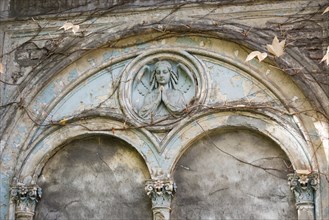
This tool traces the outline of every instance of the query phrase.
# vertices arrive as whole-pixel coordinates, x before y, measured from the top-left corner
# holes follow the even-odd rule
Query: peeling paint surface
[[[282,154],[295,168],[308,169],[316,168],[316,163],[313,159],[313,152],[295,119],[288,114],[283,116],[282,112],[288,111],[283,104],[289,103],[306,110],[310,105],[291,80],[280,71],[258,62],[244,63],[246,52],[236,44],[215,39],[195,36],[181,36],[157,40],[146,43],[116,49],[108,48],[98,49],[66,67],[56,74],[41,88],[33,92],[27,106],[35,120],[40,120],[43,125],[39,126],[31,121],[28,115],[23,113],[7,133],[6,141],[1,141],[1,161],[5,171],[1,171],[1,192],[0,202],[2,207],[8,207],[9,187],[12,177],[21,175],[22,178],[29,179],[35,173],[41,172],[44,165],[49,173],[57,173],[56,169],[48,164],[60,167],[62,163],[47,161],[60,146],[78,138],[85,150],[95,150],[97,141],[84,146],[82,137],[104,135],[108,140],[112,138],[123,140],[135,148],[136,152],[122,157],[126,152],[119,146],[113,157],[106,162],[113,171],[118,168],[120,162],[127,162],[122,170],[139,170],[134,166],[140,164],[129,161],[129,157],[136,158],[139,153],[147,166],[142,168],[143,175],[135,178],[140,185],[145,178],[155,178],[158,170],[176,178],[184,185],[184,173],[178,174],[174,172],[191,172],[198,164],[207,170],[206,163],[197,162],[197,156],[189,157],[189,148],[197,149],[193,146],[200,146],[195,152],[199,152],[209,144],[204,141],[209,132],[217,132],[213,139],[221,139],[221,132],[227,129],[235,129],[238,142],[235,147],[251,146],[270,139],[273,146],[282,148]],[[153,131],[143,124],[136,123],[125,115],[118,89],[127,66],[138,56],[150,49],[178,48],[188,54],[196,57],[209,75],[209,79],[205,80],[205,100],[202,107],[223,107],[230,105],[239,108],[251,103],[261,104],[271,102],[273,109],[281,111],[274,113],[255,108],[251,111],[241,108],[241,110],[212,112],[193,112],[176,122],[172,129]],[[218,210],[212,209],[196,208],[192,204],[186,203],[192,206],[187,208],[195,211],[202,218],[210,217],[237,218],[243,216],[218,214]],[[45,202],[39,208],[40,212],[39,219],[45,218],[47,211],[52,205]],[[98,162],[83,169],[95,169],[103,175],[104,164],[99,166]],[[135,185],[133,181],[126,183],[121,171],[112,177],[119,182]],[[57,195],[60,202],[59,189],[44,182],[44,187]],[[308,134],[319,139],[318,131],[308,123]],[[253,143],[254,139],[242,134],[246,129],[252,135],[260,135],[259,142]],[[241,176],[247,180],[243,174],[234,173],[230,176],[233,186]],[[143,42],[141,38],[137,37],[126,41],[130,44]],[[94,174],[90,173],[81,181],[86,184],[90,182]],[[251,195],[252,199],[271,201],[270,195],[266,198]],[[231,139],[225,137],[223,142],[219,142],[229,148]],[[80,119],[81,114],[90,112],[94,114],[89,118]],[[182,217],[186,211],[176,209],[174,215]],[[93,218],[92,211],[86,211],[81,217]],[[289,214],[277,216],[274,212],[268,215],[279,217],[293,216],[290,209]],[[73,180],[74,186],[83,192],[83,187]],[[267,208],[262,208],[264,215],[250,218],[265,218]],[[176,163],[181,158],[192,165]],[[221,162],[222,157],[218,156],[213,163]],[[188,175],[193,183],[200,180]],[[185,187],[182,192],[190,192],[191,188]],[[59,212],[51,217],[64,217]],[[7,212],[1,212],[0,218],[7,216]],[[131,97],[136,97],[136,90],[132,90]],[[57,152],[64,158],[66,153],[61,151]],[[284,204],[291,208],[291,204],[285,200]],[[213,204],[222,201],[219,196]],[[184,201],[188,198],[181,197],[177,201]],[[106,147],[112,145],[111,141],[107,141]],[[96,208],[86,201],[86,206]],[[241,156],[248,156],[252,149]],[[225,186],[223,191],[217,191],[226,195]],[[66,169],[57,172],[69,173]],[[212,181],[221,181],[220,176]],[[233,155],[241,153],[238,149]],[[284,191],[286,196],[286,188],[279,188]],[[212,184],[207,182],[205,188]],[[64,119],[63,124],[57,124]],[[55,127],[51,122],[57,122]],[[144,175],[146,170],[150,175]],[[242,164],[236,163],[237,168]],[[321,190],[326,190],[324,185]],[[230,193],[230,198],[235,194]],[[143,202],[148,201],[146,197]],[[66,204],[70,205],[68,199]],[[234,135],[229,138],[234,139]]]
[[[71,117],[80,113],[84,111],[99,107],[109,107],[113,113],[120,113],[119,105],[116,99],[116,93],[119,82],[119,77],[125,64],[125,63],[114,66],[110,69],[105,69],[96,74],[82,82],[75,88],[65,97],[63,99],[50,114],[52,116],[52,120],[59,120],[67,117]]]
[[[245,76],[228,68],[212,62],[206,62],[206,65],[210,73],[212,80],[212,90],[210,96],[210,103],[241,100],[244,99],[249,101],[258,102],[269,102],[274,100],[274,96],[267,88],[261,87],[259,83],[254,79],[250,77]]]

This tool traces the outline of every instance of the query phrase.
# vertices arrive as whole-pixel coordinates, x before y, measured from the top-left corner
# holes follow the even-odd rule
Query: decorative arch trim
[[[17,174],[22,180],[29,181],[34,175],[38,176],[42,170],[43,167],[50,157],[64,144],[70,141],[84,136],[95,135],[106,135],[116,137],[126,142],[136,149],[143,158],[152,177],[152,168],[156,168],[160,167],[160,160],[158,156],[155,143],[142,132],[142,129],[132,129],[122,130],[124,124],[117,121],[101,118],[93,118],[79,122],[66,125],[50,133],[43,137],[41,137],[32,144],[29,154],[20,159],[21,162],[20,169]]]
[[[164,169],[169,173],[172,173],[177,162],[182,155],[189,146],[198,139],[210,132],[214,130],[220,130],[240,128],[255,131],[269,138],[279,145],[287,155],[291,162],[294,169],[296,170],[300,169],[309,170],[316,166],[315,161],[312,160],[312,155],[311,150],[300,134],[292,127],[286,124],[280,124],[266,116],[260,114],[247,112],[220,112],[218,113],[209,113],[196,116],[191,119],[183,126],[177,128],[170,132],[176,134],[163,141],[165,141],[165,146],[166,146],[162,154],[164,159],[163,164]]]

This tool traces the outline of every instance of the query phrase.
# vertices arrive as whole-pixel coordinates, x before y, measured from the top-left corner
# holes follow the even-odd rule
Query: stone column
[[[168,220],[170,219],[171,201],[173,196],[176,191],[176,186],[174,182],[170,179],[158,179],[156,180],[150,180],[146,181],[146,183],[145,190],[147,194],[152,200],[152,202],[153,220]]]
[[[42,192],[41,188],[32,181],[31,184],[27,185],[17,181],[12,185],[11,190],[11,199],[15,205],[15,216],[17,220],[32,220],[35,213],[35,210],[36,204],[39,200],[41,198]]]
[[[318,178],[318,174],[315,172],[312,173],[308,171],[302,170],[298,170],[293,174],[288,174],[288,181],[290,188],[294,193],[296,201],[296,206],[298,214],[298,219],[301,220],[301,219],[306,220],[314,220],[315,218],[314,200],[315,194],[316,189],[317,191],[319,179]]]

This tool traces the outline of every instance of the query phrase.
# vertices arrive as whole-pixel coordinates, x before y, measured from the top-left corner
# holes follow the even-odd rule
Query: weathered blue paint
[[[107,98],[109,98],[115,90],[116,85],[119,81],[118,78],[120,75],[124,66],[124,63],[111,68],[104,69],[91,77],[87,79],[69,93],[57,106],[50,114],[52,116],[52,120],[58,120],[76,115],[84,110],[91,109],[96,107]]]
[[[6,219],[6,218],[8,211],[9,191],[10,187],[9,182],[10,184],[10,177],[12,172],[8,171],[5,174],[5,171],[1,169],[0,172],[0,178],[1,182],[0,187],[0,219]]]
[[[205,62],[207,66],[210,73],[211,78],[213,82],[213,92],[222,94],[219,96],[214,95],[217,100],[212,100],[213,102],[234,101],[242,99],[247,97],[249,98],[253,98],[253,101],[257,101],[261,102],[273,100],[271,99],[270,92],[268,89],[264,90],[265,89],[259,87],[256,80],[248,78],[243,75],[232,70],[226,67],[210,62]],[[250,86],[249,90],[253,92],[248,93],[244,88],[244,84],[249,84]],[[261,99],[257,99],[257,94],[262,93]],[[221,100],[221,96],[225,96],[225,100]]]
[[[5,155],[0,159],[4,162],[8,162],[12,160],[13,159],[11,155]],[[1,171],[1,170],[0,169],[0,171]]]
[[[136,46],[138,50],[143,50],[148,48],[150,46],[147,44],[140,44]]]
[[[160,158],[162,159],[160,165],[161,163],[161,167],[165,173],[170,173],[170,171],[169,169],[172,164],[172,151],[166,151],[162,157]],[[177,145],[178,146],[181,146],[181,142],[182,142],[181,138],[183,137],[179,136],[174,136],[176,137],[172,138],[168,145],[166,145],[166,148],[171,149],[175,149]]]
[[[60,98],[60,102],[52,109],[48,109],[49,116],[46,120],[58,120],[72,116],[82,112],[83,110],[95,108],[103,101],[103,97],[109,97],[114,91],[119,82],[122,71],[124,67],[129,60],[110,66],[96,73],[92,76],[82,82],[64,97],[62,97],[66,86],[75,81],[81,76],[76,68],[55,79],[46,86],[36,97],[33,102],[33,108],[34,112],[42,112],[45,107],[49,107],[56,98]],[[251,77],[220,64],[220,62],[216,63],[205,61],[209,70],[213,86],[214,98],[213,102],[228,101],[234,101],[247,97],[243,84],[247,83],[264,94],[260,100],[255,94],[248,95],[249,98],[256,98],[252,101],[259,101],[264,102],[264,96],[268,100],[272,100],[274,96],[269,90],[259,86],[259,82],[255,79]],[[132,133],[121,133],[120,138],[129,142],[133,145],[134,141],[142,139],[143,143],[139,145],[138,150],[149,165],[162,167],[168,173],[178,150],[179,146],[183,148],[186,141],[194,138],[193,133],[185,133],[181,132],[182,135],[177,135],[170,140],[163,154],[159,153],[157,148],[154,143],[138,132],[134,131],[139,138],[133,137],[128,137]],[[1,159],[5,167],[6,173],[0,170],[1,189],[0,206],[5,210],[1,211],[0,219],[4,219],[7,214],[9,186],[20,148],[29,135],[30,129],[32,122],[28,122],[21,120],[19,125],[15,128],[15,132],[6,144],[11,154],[7,154]],[[100,55],[104,63],[114,58],[130,52],[158,46],[155,44],[148,43],[129,48],[109,51]],[[201,44],[210,44],[206,38],[188,37],[175,39],[178,45],[200,46],[201,41],[205,41]],[[254,124],[245,119],[231,117],[227,119],[227,124],[236,125],[242,124],[266,130],[266,124],[262,122],[258,122]],[[50,143],[42,142],[34,147],[32,154],[38,152],[48,153],[47,149],[54,147]],[[196,134],[204,132],[196,122],[195,122],[188,125],[188,129]],[[111,111],[119,110],[119,104],[115,94],[110,101],[110,105],[115,107]],[[209,125],[218,119],[213,115],[207,115],[205,119]],[[32,142],[34,137],[38,137],[43,131],[44,127],[41,127],[28,141]],[[257,61],[252,63],[253,67],[263,66]],[[225,101],[215,95],[219,93],[227,99]],[[317,135],[316,130],[312,130],[311,135]],[[224,51],[217,53],[225,55]],[[173,151],[165,151],[170,148]],[[158,47],[161,44],[159,40]]]
[[[192,46],[199,46],[199,42],[201,41],[197,40],[193,39],[195,38],[189,37],[185,37],[183,38],[177,38],[176,41],[177,44],[182,44]]]
[[[20,148],[22,143],[24,142],[25,135],[28,133],[26,127],[25,127],[21,125],[19,125],[17,129],[14,132],[15,138],[12,143],[6,143],[11,145],[9,146],[12,146],[13,150],[15,148]]]
[[[105,52],[103,55],[103,62],[105,62],[109,61],[109,60],[114,58],[115,57],[119,56],[120,54],[120,52],[116,50],[112,50],[114,51]]]
[[[79,75],[77,69],[73,69],[69,74],[67,78],[68,82],[70,82],[78,78]]]
[[[38,115],[43,109],[43,107],[48,106],[53,99],[57,96],[56,86],[54,82],[52,82],[37,96],[36,100],[33,105],[32,109],[35,115]]]

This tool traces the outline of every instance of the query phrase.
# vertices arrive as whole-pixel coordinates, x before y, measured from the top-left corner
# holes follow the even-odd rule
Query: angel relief
[[[194,95],[193,77],[188,68],[182,64],[174,65],[170,62],[165,60],[157,61],[153,66],[146,65],[139,71],[135,85],[139,95],[133,97],[136,109],[139,116],[144,119],[159,118],[166,118],[171,116],[176,118],[180,116],[189,104]]]

